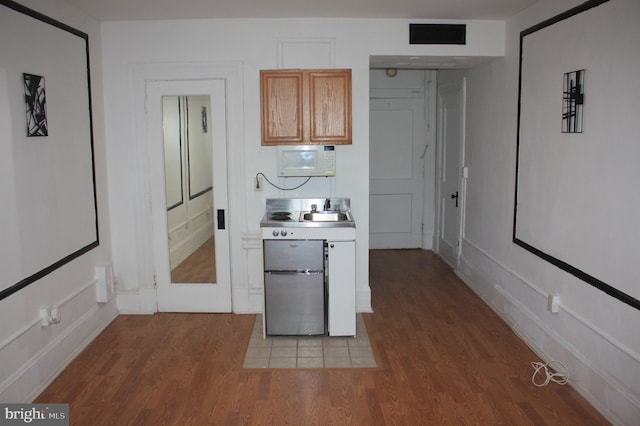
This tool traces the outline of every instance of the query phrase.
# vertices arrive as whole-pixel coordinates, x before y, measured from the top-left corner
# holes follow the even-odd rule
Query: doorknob
[[[457,190],[455,193],[456,194],[451,194],[451,199],[454,199],[455,201],[455,206],[458,207],[458,201],[459,195]]]

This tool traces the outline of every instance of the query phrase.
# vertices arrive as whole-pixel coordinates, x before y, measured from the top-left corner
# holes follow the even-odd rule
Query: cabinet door
[[[261,79],[261,121],[262,145],[274,145],[290,143],[297,144],[303,143],[304,139],[303,108],[303,72],[299,70],[265,70],[260,71]]]
[[[352,137],[351,118],[351,69],[343,69],[339,70],[307,70],[309,97],[309,138],[311,143],[340,144],[351,144]]]
[[[356,307],[355,274],[355,241],[328,241],[328,331],[330,336],[355,336],[356,332]]]

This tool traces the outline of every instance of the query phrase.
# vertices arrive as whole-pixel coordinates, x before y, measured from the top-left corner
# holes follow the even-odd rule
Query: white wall
[[[140,122],[136,122],[135,103],[141,89],[133,84],[136,67],[199,66],[210,67],[240,64],[242,97],[229,100],[241,115],[242,133],[231,141],[231,150],[239,150],[238,163],[230,164],[230,196],[242,198],[234,204],[244,208],[230,211],[233,300],[234,312],[261,312],[259,224],[267,197],[349,197],[357,227],[356,243],[357,307],[361,312],[371,310],[371,302],[368,281],[368,183],[369,55],[460,55],[497,57],[504,54],[504,21],[468,21],[468,46],[421,46],[408,44],[408,20],[312,19],[228,19],[216,20],[114,22],[102,23],[104,73],[109,169],[109,186],[112,218],[114,263],[123,310],[153,311],[153,307],[141,298],[153,298],[153,263],[145,246],[147,238],[148,175],[138,173],[145,160],[138,150]],[[314,59],[305,54],[306,47],[328,53],[314,63],[326,67],[353,69],[353,145],[337,146],[337,176],[333,179],[315,179],[302,189],[285,193],[266,185],[264,192],[253,192],[253,178],[257,172],[263,172],[272,180],[275,176],[275,148],[260,146],[259,69],[277,69],[280,63],[290,67],[308,67]],[[300,180],[274,179],[279,184],[289,186]]]
[[[571,383],[598,409],[616,424],[636,424],[640,418],[640,312],[566,273],[512,243],[517,124],[519,32],[576,5],[581,1],[561,2],[543,1],[507,22],[507,57],[464,73],[467,79],[466,161],[470,171],[467,183],[465,229],[459,274],[544,360],[557,359],[566,364],[572,378]],[[560,295],[560,313],[554,314],[547,311],[547,297],[549,293]],[[617,247],[601,247],[602,254],[616,255]],[[627,198],[625,192],[611,186],[615,198]],[[442,72],[439,81],[454,74]],[[619,253],[623,256],[637,257],[636,253]],[[628,55],[638,55],[637,48]],[[531,369],[528,365],[522,365],[523,370]]]
[[[98,24],[59,0],[24,0],[22,4],[89,34],[91,59],[94,138],[100,242],[99,246],[23,289],[0,301],[0,402],[30,402],[117,314],[115,300],[105,304],[96,304],[95,285],[95,265],[111,263],[109,217],[107,203],[105,150],[101,82],[100,36]],[[48,327],[41,327],[39,314],[40,306],[59,306],[61,313],[61,323]],[[16,262],[20,261],[20,236],[17,232],[13,235],[3,236],[1,254],[10,253]],[[22,125],[24,116],[12,117],[4,111],[0,120],[6,124]],[[8,283],[11,279],[3,269],[0,273],[0,280]],[[0,221],[10,220],[4,208],[0,210]],[[8,103],[5,91],[0,91],[0,103]],[[9,109],[24,111],[24,104]],[[46,211],[47,203],[43,202],[40,208]],[[20,168],[22,164],[12,164],[12,168]],[[2,201],[11,205],[10,198]]]

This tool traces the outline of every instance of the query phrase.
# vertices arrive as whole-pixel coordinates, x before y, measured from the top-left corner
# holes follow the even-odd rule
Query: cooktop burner
[[[261,238],[266,239],[276,238],[295,239],[314,239],[319,236],[322,240],[330,236],[340,237],[345,230],[340,228],[349,228],[353,231],[356,223],[350,218],[350,198],[337,198],[331,199],[331,205],[335,210],[337,206],[348,214],[350,220],[332,220],[324,221],[304,219],[303,213],[312,211],[326,202],[326,198],[300,199],[280,199],[268,198],[265,205],[266,210],[260,222]]]
[[[292,217],[292,212],[287,212],[284,211],[280,212],[271,212],[267,215],[269,220],[282,221],[290,221],[292,220],[291,215]]]

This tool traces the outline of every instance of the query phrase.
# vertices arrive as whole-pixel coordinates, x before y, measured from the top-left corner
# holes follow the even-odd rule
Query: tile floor
[[[320,336],[298,337],[267,337],[263,339],[263,332],[262,315],[257,315],[256,319],[244,361],[244,368],[373,368],[377,367],[364,322],[362,316],[358,313],[356,324],[356,337],[336,337]]]

